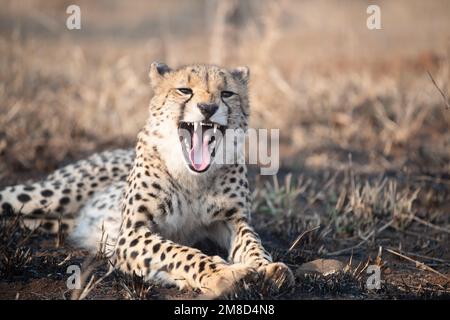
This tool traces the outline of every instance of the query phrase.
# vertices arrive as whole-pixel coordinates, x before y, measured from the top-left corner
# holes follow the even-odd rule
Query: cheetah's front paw
[[[243,278],[247,275],[255,271],[246,265],[238,263],[239,264],[228,265],[224,265],[221,269],[217,269],[215,272],[205,276],[203,280],[201,289],[203,293],[202,298],[213,299],[232,292],[236,289],[236,284]]]
[[[289,267],[283,263],[279,262],[274,263],[270,263],[262,266],[258,268],[258,273],[264,277],[265,286],[266,285],[275,290],[278,291],[290,288],[295,284],[295,279],[293,274]]]

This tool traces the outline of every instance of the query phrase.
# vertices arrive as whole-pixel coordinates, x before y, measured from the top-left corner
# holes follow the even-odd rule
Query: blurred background
[[[275,260],[282,260],[294,270],[304,262],[319,258],[338,258],[342,261],[369,261],[383,267],[383,289],[375,292],[366,289],[363,268],[347,269],[342,278],[307,279],[299,275],[295,291],[282,297],[322,298],[327,294],[348,298],[433,297],[450,297],[450,110],[448,106],[450,43],[450,1],[391,0],[387,1],[338,0],[263,0],[119,1],[115,0],[75,1],[34,0],[14,1],[0,0],[0,187],[41,177],[63,164],[85,157],[94,152],[117,147],[131,147],[146,119],[148,103],[152,95],[147,75],[152,61],[165,62],[173,67],[190,63],[212,63],[231,67],[246,65],[250,67],[251,126],[258,128],[279,128],[281,137],[281,169],[278,176],[262,178],[252,174],[254,225]],[[50,261],[44,264],[36,254],[22,264],[14,262],[15,246],[5,246],[1,249],[12,270],[29,282],[23,283],[0,281],[0,295],[8,298],[21,297],[61,298],[66,289],[57,274],[65,274],[66,252],[50,242]],[[71,3],[81,7],[81,30],[68,30],[66,9]],[[381,8],[381,30],[368,30],[366,8],[373,3]],[[115,282],[111,280],[93,298],[114,295]],[[414,258],[433,267],[437,273],[420,270]],[[389,248],[413,259],[409,261],[380,249]],[[43,245],[40,237],[31,252],[42,251]],[[74,260],[88,254],[70,250]],[[52,250],[57,250],[61,264],[55,265]],[[0,239],[16,239],[7,232],[0,232]],[[249,298],[260,297],[260,290],[256,290]]]
[[[282,139],[282,162],[291,168],[326,168],[341,169],[347,166],[350,152],[354,165],[367,172],[381,172],[389,170],[449,171],[449,113],[441,96],[426,72],[430,71],[442,90],[447,93],[449,83],[450,1],[293,1],[216,1],[212,0],[174,1],[76,1],[81,9],[81,30],[68,30],[66,9],[74,1],[1,1],[0,5],[0,164],[4,174],[52,170],[65,159],[79,158],[98,149],[133,145],[136,134],[144,123],[151,92],[147,75],[150,62],[157,60],[176,66],[193,62],[214,63],[228,66],[249,65],[252,73],[251,89],[252,123],[253,127],[280,128]],[[372,3],[381,7],[381,30],[368,30],[366,9]]]

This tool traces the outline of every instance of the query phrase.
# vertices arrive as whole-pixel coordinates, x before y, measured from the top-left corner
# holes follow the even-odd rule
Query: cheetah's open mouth
[[[181,145],[185,159],[190,169],[198,173],[207,171],[216,153],[216,148],[218,145],[225,132],[226,127],[212,122],[186,122],[184,121],[179,123],[179,136]]]

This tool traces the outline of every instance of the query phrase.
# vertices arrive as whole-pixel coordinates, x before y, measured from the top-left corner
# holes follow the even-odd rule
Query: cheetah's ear
[[[250,73],[250,72],[249,68],[245,66],[240,66],[242,67],[238,67],[232,70],[231,71],[232,76],[236,79],[240,81],[245,84],[247,84],[249,79]]]
[[[155,87],[162,80],[165,75],[171,71],[171,70],[166,64],[157,62],[153,62],[150,67],[149,76],[152,86]]]

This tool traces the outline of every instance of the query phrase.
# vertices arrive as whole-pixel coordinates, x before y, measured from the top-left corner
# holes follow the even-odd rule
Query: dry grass
[[[64,28],[66,2],[29,0],[21,2],[0,0],[0,186],[42,176],[62,164],[106,148],[132,146],[146,116],[151,91],[147,77],[148,66],[154,59],[176,65],[193,62],[217,62],[228,66],[249,65],[252,71],[251,93],[253,127],[280,128],[282,168],[278,177],[265,178],[252,175],[254,190],[254,223],[275,258],[286,262],[292,267],[316,258],[330,256],[348,259],[352,254],[362,262],[376,255],[380,246],[435,259],[424,261],[443,274],[449,274],[450,184],[450,112],[446,106],[450,81],[449,4],[442,0],[426,4],[420,1],[381,2],[383,31],[368,31],[365,25],[365,3],[351,0],[344,5],[337,1],[226,1],[200,1],[132,2],[128,3],[79,1],[82,11],[82,31],[69,31]],[[326,278],[316,276],[299,279],[295,290],[279,296],[251,283],[233,298],[367,297],[434,298],[448,295],[448,286],[389,256],[383,256],[386,281],[381,291],[374,293],[363,288],[364,273],[345,273]],[[67,265],[84,261],[86,254],[66,246],[55,248],[55,239],[50,239],[44,253],[35,238],[44,236],[37,234],[30,243],[2,245],[1,277],[31,279],[29,284],[17,291],[14,282],[0,282],[5,296],[12,298],[19,291],[23,297],[57,298],[70,297],[60,285]],[[86,299],[107,297],[137,299],[181,296],[153,285],[144,285],[140,279],[126,279],[117,275],[108,277],[91,290]],[[28,238],[15,224],[1,227],[0,236],[4,239]],[[49,281],[54,291],[40,296],[41,281]],[[107,271],[103,266],[91,270],[98,280]],[[74,255],[66,262],[67,251]],[[288,251],[297,238],[298,243]]]

